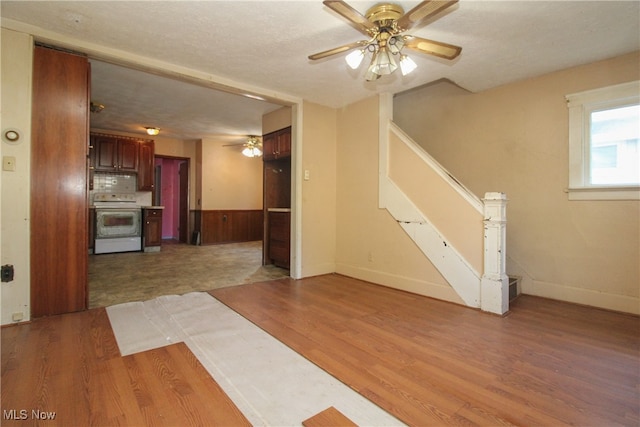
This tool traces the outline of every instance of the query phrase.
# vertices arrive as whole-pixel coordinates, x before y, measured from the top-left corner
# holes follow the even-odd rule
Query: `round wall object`
[[[21,136],[19,131],[17,129],[10,128],[6,129],[2,132],[2,140],[9,144],[18,144],[20,141]]]

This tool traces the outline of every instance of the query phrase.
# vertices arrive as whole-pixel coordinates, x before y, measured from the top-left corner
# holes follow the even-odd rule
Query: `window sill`
[[[613,187],[604,186],[600,187],[591,187],[569,188],[564,191],[568,193],[569,200],[640,200],[640,186],[633,186]]]

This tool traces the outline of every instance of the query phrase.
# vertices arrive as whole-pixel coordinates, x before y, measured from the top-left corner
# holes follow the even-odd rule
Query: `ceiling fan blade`
[[[367,35],[370,35],[377,30],[377,26],[356,10],[342,0],[326,0],[322,3],[350,21],[358,30]]]
[[[369,42],[365,41],[360,41],[352,43],[314,54],[307,57],[312,60],[316,60],[321,59],[326,57],[344,52],[359,47],[363,47]]]
[[[411,48],[420,52],[451,60],[455,58],[460,54],[462,49],[461,47],[441,42],[430,40],[410,35],[404,37],[405,47]]]
[[[412,27],[417,23],[434,15],[458,2],[458,0],[424,0],[400,18],[397,20],[397,25],[401,32],[405,31]]]

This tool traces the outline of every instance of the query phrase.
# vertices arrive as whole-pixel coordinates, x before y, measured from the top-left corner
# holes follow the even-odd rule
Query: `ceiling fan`
[[[244,147],[242,150],[242,154],[248,157],[258,157],[262,155],[262,141],[260,136],[252,135],[248,135],[245,141],[233,144],[222,145],[226,147],[233,146],[240,146]]]
[[[423,53],[450,60],[456,58],[461,52],[462,48],[454,45],[422,38],[415,36],[402,34],[416,24],[434,16],[458,2],[458,0],[424,0],[405,14],[401,6],[389,3],[383,3],[373,6],[363,15],[345,2],[341,0],[326,0],[322,3],[348,20],[353,26],[369,38],[310,55],[309,59],[316,60],[352,50],[345,58],[349,66],[354,69],[358,68],[367,52],[372,53],[372,59],[365,76],[366,80],[371,81],[378,79],[383,75],[390,74],[398,68],[399,63],[403,76],[414,70],[418,65],[401,51],[405,47]],[[399,61],[395,59],[396,55]]]

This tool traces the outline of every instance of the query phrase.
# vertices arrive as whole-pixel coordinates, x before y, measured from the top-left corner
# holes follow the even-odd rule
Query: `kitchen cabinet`
[[[143,208],[143,247],[145,252],[159,252],[161,248],[162,238],[162,216],[163,210],[160,208]]]
[[[30,190],[30,306],[32,319],[59,314],[85,310],[87,306],[88,257],[87,250],[89,217],[87,171],[89,128],[89,63],[87,57],[42,46],[35,46],[33,55]]]
[[[291,126],[268,134],[263,136],[263,159],[266,161],[282,158],[286,158],[291,156]]]
[[[138,169],[139,153],[138,141],[134,138],[116,136],[99,134],[92,133],[90,138],[92,149],[91,148],[92,163],[96,171],[119,172],[128,172],[137,173]]]
[[[288,269],[290,266],[290,209],[270,209],[268,213],[269,223],[269,257],[274,265]]]
[[[147,140],[143,141],[140,141],[138,147],[139,152],[138,175],[138,191],[153,191],[154,187],[154,182],[155,154],[154,149],[155,145],[153,140]]]

